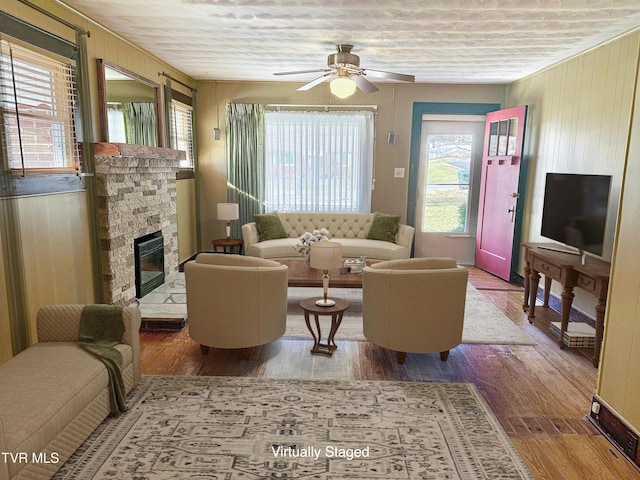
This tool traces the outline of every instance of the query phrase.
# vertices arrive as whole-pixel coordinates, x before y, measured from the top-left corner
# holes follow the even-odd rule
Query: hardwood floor
[[[211,349],[207,356],[202,356],[199,346],[188,337],[188,329],[178,332],[141,332],[141,358],[143,374],[181,375],[215,375],[282,378],[454,382],[466,382],[475,384],[511,439],[536,480],[615,480],[640,479],[640,473],[587,420],[592,397],[596,390],[597,371],[588,359],[571,349],[560,350],[555,339],[538,327],[530,324],[522,310],[522,289],[469,266],[471,283],[537,342],[536,346],[486,345],[461,345],[452,350],[447,362],[440,361],[438,354],[408,355],[404,365],[397,364],[393,353],[367,342],[340,341],[339,332],[336,336],[338,347],[331,358],[310,354],[311,340],[282,338],[268,345],[252,349],[248,360],[242,359],[240,351]]]

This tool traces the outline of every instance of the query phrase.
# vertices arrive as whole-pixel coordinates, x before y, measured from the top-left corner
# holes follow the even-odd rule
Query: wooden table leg
[[[331,313],[331,324],[330,332],[327,343],[322,343],[321,340],[322,336],[319,315],[318,313],[314,313],[314,317],[317,333],[317,337],[313,331],[308,321],[307,324],[314,338],[314,345],[311,350],[311,353],[331,356],[336,347],[334,342],[332,346],[333,336],[338,329],[335,325],[338,313]],[[305,312],[305,322],[309,313]],[[340,313],[340,317],[342,317],[342,313]]]
[[[530,323],[533,323],[533,318],[535,318],[535,310],[537,291],[540,277],[539,273],[535,270],[531,268],[531,272],[529,276],[530,289],[529,296],[529,307],[528,318]]]
[[[522,308],[525,313],[529,313],[529,306],[530,284],[530,280],[529,276],[531,272],[530,262],[526,261],[524,272],[524,296]]]
[[[342,321],[344,312],[340,312],[332,315],[331,323],[331,327],[327,343],[329,347],[333,350],[337,349],[337,346],[334,340],[334,337]]]
[[[312,354],[314,351],[317,347],[319,342],[319,339],[317,338],[315,333],[310,324],[309,312],[305,310],[304,313],[305,321],[308,328],[314,340],[314,345],[312,349],[311,350]],[[316,322],[317,320],[317,315],[316,317]]]
[[[574,297],[573,287],[569,286],[564,286],[563,291],[561,295],[562,304],[561,313],[561,327],[559,343],[560,348],[564,350],[565,346],[563,340],[564,334],[568,327],[569,320],[572,302]]]
[[[543,295],[543,306],[545,307],[549,307],[549,300],[552,281],[552,278],[546,275],[545,276],[545,283]]]

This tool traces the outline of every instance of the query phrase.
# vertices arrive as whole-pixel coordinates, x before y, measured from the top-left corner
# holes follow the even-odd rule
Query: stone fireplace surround
[[[176,174],[179,169],[180,160],[184,158],[185,152],[165,148],[103,142],[94,144],[96,182],[98,199],[101,259],[103,272],[103,287],[106,303],[124,305],[129,305],[136,300],[134,253],[134,239],[160,230],[164,238],[165,274],[178,271],[178,257],[176,191]]]

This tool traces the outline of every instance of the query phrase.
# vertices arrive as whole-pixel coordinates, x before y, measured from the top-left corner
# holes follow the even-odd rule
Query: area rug
[[[107,419],[56,474],[55,479],[230,479],[255,480],[268,478],[330,480],[357,479],[479,479],[496,480],[533,479],[514,447],[473,384],[312,380],[291,380],[226,377],[145,376],[129,397],[127,413],[116,419]]]
[[[468,344],[500,344],[523,345],[536,345],[535,341],[525,332],[502,313],[474,287],[468,283],[465,311],[465,317],[462,342]],[[329,288],[329,296],[343,298],[350,302],[350,307],[345,313],[342,322],[336,335],[336,340],[366,340],[363,334],[362,319],[362,289],[345,289]],[[322,295],[321,289],[290,287],[288,294],[288,306],[287,327],[284,337],[303,338],[311,338],[311,334],[306,326],[299,302],[305,298]],[[322,331],[328,333],[330,317],[325,316],[320,317]]]

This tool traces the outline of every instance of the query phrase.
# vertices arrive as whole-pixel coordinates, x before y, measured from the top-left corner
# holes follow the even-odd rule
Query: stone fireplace
[[[165,148],[123,144],[95,143],[96,180],[98,199],[101,256],[105,302],[113,304],[128,305],[136,300],[136,284],[134,252],[134,239],[155,235],[162,235],[164,245],[164,268],[167,275],[178,270],[177,214],[176,203],[176,173],[179,169],[180,159],[184,157],[184,152]]]

